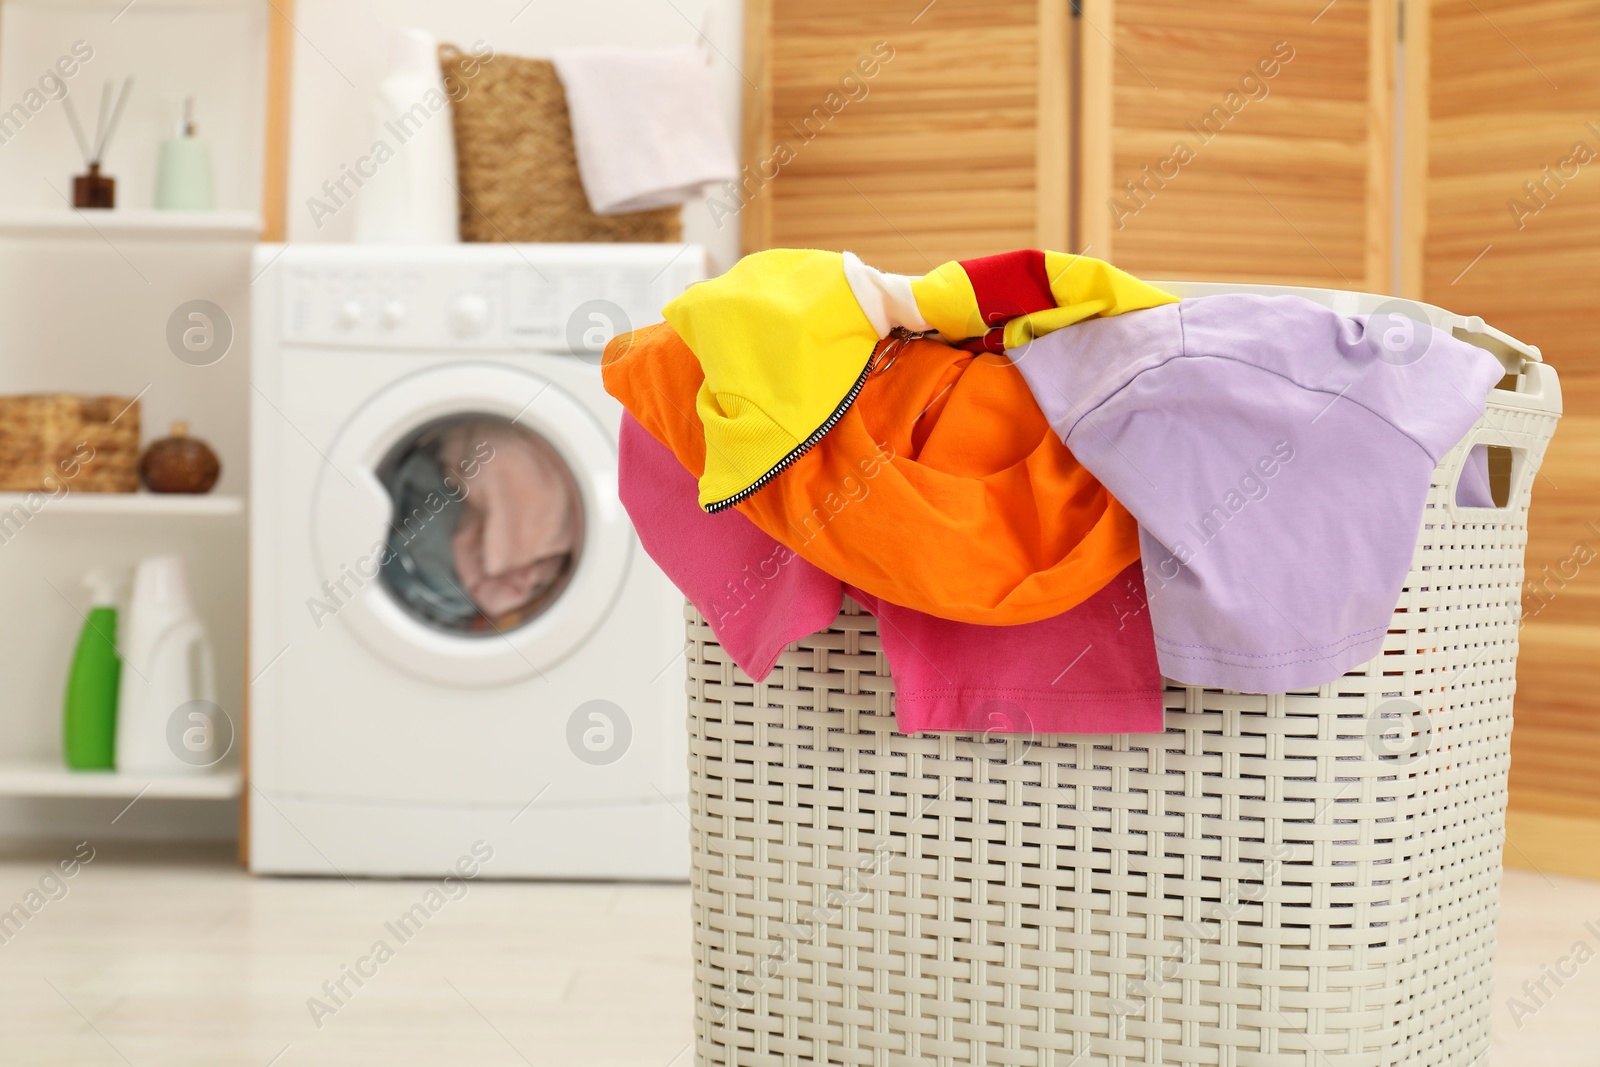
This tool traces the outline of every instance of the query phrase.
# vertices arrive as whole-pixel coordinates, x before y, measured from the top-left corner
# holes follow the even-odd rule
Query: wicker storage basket
[[[676,207],[607,216],[592,213],[580,180],[565,93],[550,61],[499,54],[484,63],[448,44],[440,47],[441,68],[451,95],[461,204],[460,231],[462,241],[491,242],[673,242],[680,237],[680,209]]]
[[[1414,560],[1381,656],[1317,691],[1254,696],[1168,684],[1166,734],[1006,739],[896,733],[892,690],[873,618],[848,602],[832,627],[785,650],[767,681],[755,683],[733,666],[693,608],[687,610],[697,1061],[700,1066],[805,1064],[1261,1067],[1469,1067],[1486,1054],[1529,487],[1561,408],[1551,369],[1531,362],[1436,471]],[[1454,486],[1472,444],[1503,445],[1514,453],[1506,508],[1458,508]],[[1491,330],[1476,338],[1516,368],[1517,351]]]
[[[80,492],[134,492],[138,487],[140,428],[138,399],[120,396],[77,396],[62,393],[0,397],[0,491],[57,492],[64,486]]]

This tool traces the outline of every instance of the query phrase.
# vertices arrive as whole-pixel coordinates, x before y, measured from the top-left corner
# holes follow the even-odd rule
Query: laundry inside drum
[[[561,597],[579,564],[584,528],[582,498],[571,470],[559,452],[542,436],[501,416],[465,412],[432,421],[406,437],[390,451],[376,471],[394,503],[380,570],[382,586],[409,615],[439,631],[468,636],[495,636],[525,625],[542,615]]]

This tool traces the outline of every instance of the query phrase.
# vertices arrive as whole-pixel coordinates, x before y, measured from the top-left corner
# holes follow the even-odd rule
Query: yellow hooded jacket
[[[851,253],[776,248],[746,256],[723,276],[695,285],[665,307],[664,316],[701,363],[705,378],[695,403],[705,433],[706,461],[698,498],[705,511],[717,511],[739,502],[766,484],[825,435],[855,399],[870,372],[882,341],[892,333],[937,334],[945,342],[996,353],[1082,320],[1175,302],[1177,298],[1096,259],[1033,249],[943,265],[919,278],[884,273],[867,266]]]

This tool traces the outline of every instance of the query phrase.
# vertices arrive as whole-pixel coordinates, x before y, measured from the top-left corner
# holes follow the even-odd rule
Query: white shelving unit
[[[43,503],[32,515],[36,517],[48,515],[72,515],[175,518],[180,517],[231,517],[244,515],[244,502],[241,497],[232,495],[159,494],[146,492],[124,493],[99,493],[73,492],[59,498],[46,496]],[[14,507],[27,507],[26,501],[35,494],[0,492],[0,520]]]
[[[236,769],[184,776],[153,776],[106,771],[72,771],[52,762],[33,760],[0,763],[0,796],[43,798],[133,798],[231,801],[241,794],[241,777]]]
[[[209,633],[215,660],[217,700],[239,725],[248,688],[244,660],[251,255],[260,238],[268,33],[274,10],[258,0],[19,0],[0,3],[0,100],[22,100],[66,43],[82,38],[94,47],[93,61],[69,85],[92,112],[103,81],[137,78],[104,170],[117,181],[115,209],[73,209],[67,203],[72,175],[82,167],[71,130],[54,102],[6,142],[0,181],[0,394],[61,393],[138,397],[142,446],[180,419],[221,458],[221,480],[212,495],[92,494],[70,485],[60,496],[0,491],[0,670],[7,681],[6,728],[0,735],[0,838],[73,839],[95,833],[141,840],[213,840],[236,824],[227,802],[242,792],[235,756],[205,774],[161,776],[68,771],[60,754],[63,691],[88,601],[82,580],[88,569],[106,568],[124,583],[142,559],[177,552],[187,563],[191,598]],[[154,208],[161,141],[171,135],[177,100],[192,93],[200,135],[211,147],[218,211],[168,211]],[[175,350],[171,330],[197,301],[215,306],[214,324],[229,343],[202,366]],[[98,806],[116,811],[140,796],[167,800],[158,806],[138,803],[111,829]],[[109,797],[92,808],[74,798]]]
[[[154,776],[104,771],[75,771],[49,759],[0,760],[0,797],[47,799],[90,798],[201,800],[222,801],[236,799],[241,793],[241,772],[235,767],[186,776]],[[37,511],[29,511],[31,519],[46,516],[84,516],[159,519],[243,517],[245,511],[243,498],[236,495],[157,494],[143,491],[131,493],[71,492],[59,498],[46,497]],[[0,521],[14,507],[26,507],[26,500],[43,495],[0,491]]]

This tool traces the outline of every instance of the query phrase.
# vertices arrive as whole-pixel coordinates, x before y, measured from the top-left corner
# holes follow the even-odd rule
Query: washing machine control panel
[[[433,257],[426,248],[411,256],[397,250],[394,264],[341,263],[338,257],[288,264],[282,324],[285,343],[323,347],[419,349],[451,348],[528,349],[596,356],[611,336],[660,321],[660,308],[690,284],[704,277],[704,254],[697,246],[580,246],[570,255],[552,255],[551,250],[575,247],[484,245]]]

